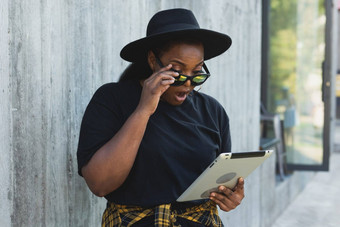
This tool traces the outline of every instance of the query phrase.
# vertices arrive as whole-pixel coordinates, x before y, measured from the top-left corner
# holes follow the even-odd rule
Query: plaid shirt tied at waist
[[[144,208],[137,206],[132,206],[115,204],[111,202],[108,202],[106,210],[104,212],[102,219],[102,227],[110,227],[131,226],[142,219],[149,216],[154,215],[155,217],[155,226],[160,227],[176,227],[176,218],[178,217],[186,219],[195,222],[200,223],[206,226],[221,227],[223,226],[222,222],[218,215],[218,211],[215,203],[209,200],[205,203],[195,206],[181,210],[171,210],[171,204],[163,204],[159,205],[154,208]]]

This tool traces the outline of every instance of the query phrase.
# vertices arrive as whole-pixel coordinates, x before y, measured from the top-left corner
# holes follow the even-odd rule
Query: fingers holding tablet
[[[216,203],[220,208],[221,210],[226,211],[230,211],[234,209],[239,205],[240,205],[244,197],[244,181],[243,177],[238,179],[238,183],[235,187],[234,190],[232,190],[224,186],[221,186],[218,188],[219,192],[212,192],[210,195],[210,199]]]

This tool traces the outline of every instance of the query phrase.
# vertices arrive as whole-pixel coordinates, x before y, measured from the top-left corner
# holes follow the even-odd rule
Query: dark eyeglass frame
[[[196,86],[203,84],[210,76],[210,72],[204,62],[203,65],[203,69],[204,69],[206,73],[203,73],[191,76],[186,75],[182,74],[176,70],[172,69],[169,70],[179,73],[179,76],[177,77],[173,77],[175,78],[175,82],[170,86],[180,86],[186,83],[187,80],[190,80],[191,84],[191,85]],[[207,77],[201,82],[198,82],[198,83],[194,81],[195,78],[203,75]],[[164,67],[164,66],[159,58],[156,54],[154,54],[155,56],[156,61],[158,65],[162,68]],[[182,81],[176,80],[181,77],[181,76],[187,78],[183,81]]]

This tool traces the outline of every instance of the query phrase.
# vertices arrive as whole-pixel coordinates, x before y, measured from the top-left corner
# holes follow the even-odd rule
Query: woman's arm
[[[135,111],[127,120],[123,126],[113,138],[111,139],[95,153],[88,163],[82,169],[82,174],[90,190],[96,195],[102,197],[118,188],[125,180],[134,162],[141,140],[144,134],[149,117],[148,116],[137,111]]]
[[[156,110],[160,97],[174,81],[174,77],[178,74],[168,70],[173,66],[169,65],[152,75],[148,79],[144,81],[143,88],[140,101],[136,109],[127,120],[119,131],[104,145],[94,154],[90,160],[81,170],[84,178],[91,191],[96,195],[101,197],[115,190],[123,184],[129,173],[133,165],[141,142],[144,135],[149,118]]]

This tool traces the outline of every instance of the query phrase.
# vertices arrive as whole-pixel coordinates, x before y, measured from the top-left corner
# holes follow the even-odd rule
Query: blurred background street
[[[340,122],[339,119],[336,123],[336,129],[334,141],[335,151],[330,158],[330,172],[318,172],[313,179],[308,183],[306,187],[292,203],[282,214],[273,225],[273,227],[328,227],[336,227],[340,226],[340,148]]]

